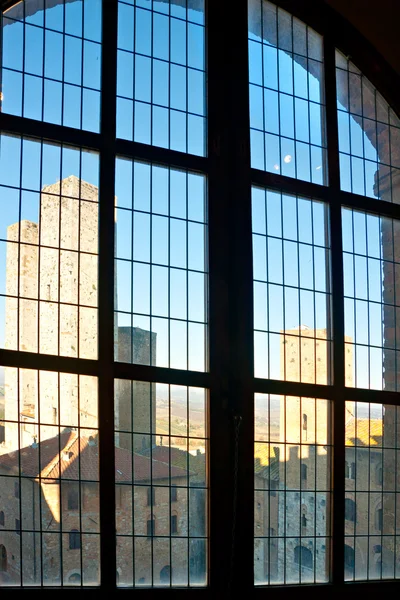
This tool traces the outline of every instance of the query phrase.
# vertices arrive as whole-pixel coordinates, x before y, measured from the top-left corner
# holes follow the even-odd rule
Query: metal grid
[[[331,337],[330,322],[331,318],[330,249],[326,207],[323,203],[259,188],[252,187],[254,308],[255,377],[323,384],[331,383]]]
[[[252,0],[249,4],[249,56],[251,163],[252,167],[314,183],[327,184],[326,162],[326,144],[323,85],[323,50],[322,37],[300,20],[266,0]]]
[[[117,158],[116,170],[116,304],[115,323],[116,331],[115,358],[119,361],[198,371],[206,371],[208,367],[206,350],[208,289],[206,180],[203,175],[171,169],[161,166]]]
[[[7,135],[0,135],[0,203],[2,214],[2,224],[0,236],[1,294],[0,298],[2,322],[1,346],[8,349],[85,358],[97,358],[98,255],[98,155],[77,148]]]
[[[390,202],[399,203],[400,159],[400,121],[386,100],[356,66],[340,52],[336,50],[338,123],[341,179],[341,189],[358,194],[381,199]]]
[[[347,385],[364,388],[381,389],[398,392],[397,360],[398,352],[397,348],[398,296],[399,261],[398,238],[399,222],[392,219],[343,208],[343,251],[345,311]]]
[[[399,454],[399,408],[387,405],[357,402],[346,402],[346,453],[345,568],[345,578],[349,581],[399,578],[398,557],[400,547],[398,536],[398,500],[399,480],[397,469]]]
[[[5,390],[1,424],[5,443],[0,459],[0,477],[1,483],[0,502],[4,510],[4,521],[1,531],[1,542],[6,550],[7,569],[2,569],[2,586],[96,586],[100,579],[99,532],[99,470],[97,398],[97,378],[71,374],[6,367],[1,369]]]
[[[117,116],[117,137],[202,156],[206,154],[205,145],[206,136],[205,85],[205,23],[204,0],[192,0],[183,3],[149,2],[143,0],[136,3],[118,1]]]
[[[205,389],[198,388],[123,380],[116,380],[115,395],[115,430],[117,554],[118,585],[122,587],[184,587],[203,586],[207,584],[208,477],[207,396]]]
[[[254,557],[255,585],[273,584],[320,583],[329,581],[330,556],[331,465],[330,402],[326,400],[262,394],[255,394],[255,439],[254,458],[255,462],[254,535],[255,552]]]
[[[113,481],[115,477],[113,411],[114,376],[131,380],[210,387],[210,437],[213,441],[212,459],[210,463],[210,487],[213,491],[213,511],[210,523],[209,590],[203,590],[206,595],[224,594],[233,589],[239,593],[251,593],[254,583],[253,526],[254,473],[248,467],[254,457],[254,392],[285,394],[302,397],[325,397],[333,399],[334,426],[333,431],[335,484],[333,490],[331,581],[335,590],[342,590],[344,581],[344,491],[345,471],[344,398],[396,405],[398,398],[395,392],[345,388],[344,359],[343,264],[341,234],[341,205],[394,218],[400,217],[396,203],[382,202],[340,190],[336,91],[335,44],[352,57],[398,113],[400,105],[396,93],[396,75],[375,54],[356,31],[323,3],[314,4],[311,12],[306,3],[279,0],[279,5],[324,35],[324,61],[329,187],[250,168],[247,2],[240,1],[230,15],[230,27],[220,27],[226,20],[226,5],[219,3],[207,2],[207,53],[210,58],[207,67],[208,132],[207,141],[207,159],[162,148],[116,138],[117,2],[103,0],[102,45],[107,60],[102,63],[101,125],[99,134],[0,113],[0,128],[4,131],[90,148],[100,152],[99,216],[99,314],[98,361],[0,350],[1,363],[8,366],[95,375],[99,376],[100,481]],[[174,168],[198,171],[208,175],[209,191],[210,349],[210,374],[114,362],[114,285],[114,231],[115,159],[117,155],[168,165]],[[324,201],[329,205],[332,271],[333,355],[334,385],[328,386],[297,382],[253,379],[253,315],[251,229],[251,184]],[[101,589],[107,593],[114,592],[117,579],[115,537],[115,487],[102,485],[100,489],[100,560],[102,567]],[[307,593],[311,596],[322,593],[319,586],[308,586]],[[382,590],[396,590],[394,582],[381,582]],[[282,594],[281,590],[270,587],[269,594]],[[356,590],[365,591],[365,585],[358,582]],[[376,61],[381,65],[379,70],[371,70]],[[11,0],[2,5],[9,8]],[[198,592],[186,589],[186,594]]]
[[[48,10],[38,10],[34,3],[23,0],[15,6],[5,11],[2,18],[2,69],[1,73],[2,89],[1,110],[6,113],[95,132],[99,132],[100,126],[101,23],[101,0],[82,0],[72,3],[65,1]]]

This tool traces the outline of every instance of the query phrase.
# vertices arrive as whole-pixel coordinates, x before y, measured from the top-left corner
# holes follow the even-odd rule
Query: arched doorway
[[[353,578],[354,574],[355,556],[354,550],[351,546],[345,545],[344,550],[345,575],[345,579]]]
[[[73,573],[69,576],[68,581],[70,583],[78,584],[81,583],[81,577],[80,573],[76,572],[74,573]]]
[[[6,572],[7,570],[7,553],[6,549],[4,545],[0,545],[0,572]]]
[[[160,574],[160,583],[165,584],[170,584],[171,580],[172,570],[170,566],[166,565],[161,569]]]
[[[313,569],[313,556],[312,551],[307,548],[303,546],[297,546],[294,550],[294,563],[306,568]]]

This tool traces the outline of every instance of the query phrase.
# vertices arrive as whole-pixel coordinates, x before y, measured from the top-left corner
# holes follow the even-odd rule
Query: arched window
[[[150,537],[155,535],[155,524],[156,522],[154,517],[153,519],[148,519],[147,521],[147,525],[146,534],[149,538]]]
[[[383,469],[382,467],[378,467],[376,470],[376,481],[377,485],[382,486],[383,484]]]
[[[354,522],[356,521],[356,505],[354,501],[352,499],[346,498],[345,501],[345,519]]]
[[[176,534],[178,534],[178,517],[176,514],[172,514],[174,515],[171,515],[171,535]]]
[[[75,529],[72,529],[69,533],[69,549],[72,550],[80,549],[81,547],[81,537],[79,531]]]
[[[3,526],[5,525],[5,518],[4,511],[0,511],[0,525]]]
[[[147,490],[147,506],[151,506],[156,504],[156,489],[153,487],[148,487]]]
[[[350,579],[354,577],[355,555],[354,548],[351,547],[346,544],[344,547],[344,556],[345,570],[345,574],[346,578]]]
[[[375,527],[377,531],[382,532],[383,530],[383,511],[382,507],[378,507],[375,512]]]
[[[165,584],[169,584],[171,581],[172,570],[170,566],[166,565],[161,569],[160,574],[160,583]]]
[[[303,546],[296,546],[294,550],[294,563],[301,566],[303,568],[313,569],[313,554],[311,550]]]
[[[72,574],[68,577],[68,582],[70,583],[77,584],[81,583],[81,577],[80,573],[77,572]]]
[[[376,52],[325,2],[286,0],[238,0],[233,4],[209,0],[0,0],[0,422],[0,471],[5,482],[1,502],[12,537],[22,544],[23,564],[18,563],[19,551],[8,548],[15,586],[49,584],[58,572],[75,574],[67,556],[81,559],[80,577],[103,590],[130,585],[202,587],[209,598],[222,581],[250,596],[253,586],[324,583],[341,589],[347,575],[341,565],[346,536],[355,549],[375,546],[360,518],[377,505],[373,495],[397,471],[388,449],[396,456],[400,383],[398,378],[400,253],[400,82]],[[25,533],[38,528],[52,543],[47,574],[35,537]],[[383,453],[382,472],[365,474],[372,454]],[[28,569],[26,557],[36,557],[31,580],[14,575]],[[382,508],[371,516],[380,534],[383,523]],[[254,581],[248,563],[254,529]],[[362,567],[356,577],[368,579],[374,570]],[[360,527],[356,528],[356,504],[348,497],[356,493]],[[388,497],[385,512],[396,515]]]
[[[0,545],[0,572],[7,572],[7,551],[4,545]]]
[[[69,483],[67,490],[67,506],[69,510],[78,510],[79,508],[79,484],[71,483]]]

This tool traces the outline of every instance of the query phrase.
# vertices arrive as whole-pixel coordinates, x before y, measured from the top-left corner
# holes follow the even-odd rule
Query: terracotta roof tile
[[[59,436],[48,439],[35,446],[30,446],[14,452],[0,456],[0,467],[24,476],[37,478],[40,472],[41,477],[58,479],[60,477],[67,479],[98,481],[99,463],[99,453],[97,438],[78,437],[76,432],[65,430]],[[152,462],[149,457],[137,453],[133,454],[134,481],[138,482],[159,479],[177,478],[187,476],[186,458],[182,457],[181,466],[174,464],[169,465],[169,460],[161,460],[166,458],[164,449],[158,453],[158,447],[155,447]],[[116,482],[132,482],[132,453],[124,448],[115,448]],[[39,456],[40,458],[41,468],[39,468]],[[19,460],[21,464],[21,470],[19,470]],[[193,474],[189,470],[189,475]]]

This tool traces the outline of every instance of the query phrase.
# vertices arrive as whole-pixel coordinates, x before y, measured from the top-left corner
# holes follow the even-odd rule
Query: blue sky
[[[178,319],[205,320],[204,286],[205,246],[205,180],[200,176],[178,172],[154,167],[151,179],[149,166],[137,162],[132,179],[132,162],[119,159],[116,180],[117,214],[117,258],[118,264],[118,310],[139,313],[150,314],[150,258],[159,265],[152,270],[152,291],[153,327],[159,333],[157,345],[158,364],[167,366],[168,306],[168,252],[171,278],[169,301],[171,322],[171,366],[187,367],[185,327]],[[204,148],[204,125],[201,115],[205,115],[203,17],[202,12],[189,9],[186,28],[186,10],[171,4],[171,20],[166,15],[168,3],[154,2],[154,47],[148,46],[151,21],[148,0],[138,0],[136,14],[129,2],[120,5],[118,93],[126,97],[119,109],[118,134],[129,139],[132,133],[132,100],[135,91],[137,117],[135,127],[136,139],[149,143],[151,119],[155,133],[165,131],[153,142],[183,150],[187,138],[190,151],[201,154]],[[254,245],[254,277],[261,281],[269,281],[269,330],[291,329],[301,324],[317,328],[326,328],[324,210],[322,204],[299,199],[298,207],[292,197],[284,195],[282,209],[278,194],[268,193],[266,217],[264,193],[254,189],[253,201]],[[61,81],[67,82],[64,103],[65,123],[79,127],[80,85],[84,86],[82,126],[96,131],[98,127],[101,54],[100,0],[85,0],[85,11],[80,1],[65,4],[65,22],[61,5],[46,11],[46,35],[43,55],[43,12],[27,17],[25,70],[31,74],[26,80],[25,115],[41,119],[41,93],[34,93],[43,75],[56,81],[47,81],[44,94],[45,120],[61,122]],[[260,46],[253,34],[250,44],[250,113],[252,127],[267,130],[267,169],[294,177],[296,164],[298,177],[324,183],[323,139],[320,102],[323,102],[319,81],[286,53],[270,46]],[[370,340],[379,346],[383,343],[377,304],[368,306],[366,299],[381,300],[382,274],[379,264],[379,224],[375,217],[364,218],[354,214],[354,251],[365,255],[364,240],[368,237],[368,291],[366,271],[367,259],[356,257],[357,323],[358,341],[365,344],[369,309],[371,322]],[[60,173],[60,148],[44,144],[42,175],[40,180],[40,144],[26,141],[23,148],[21,218],[38,221],[40,187],[72,174],[79,176],[79,153],[71,149],[64,149]],[[340,148],[347,153],[351,147],[353,154],[376,159],[376,152],[356,121],[339,109]],[[1,150],[0,185],[20,187],[20,147],[17,139],[3,137]],[[21,22],[4,27],[4,66],[21,71],[23,60]],[[21,115],[21,74],[3,70],[4,111]],[[0,229],[1,238],[6,240],[6,227],[19,219],[19,196],[16,189],[2,187],[0,200],[3,217]],[[189,368],[202,368],[204,329],[199,323],[190,329]],[[255,327],[267,330],[267,284],[255,283]],[[362,158],[353,157],[352,183],[348,170],[342,169],[342,188],[359,191],[364,182]],[[81,178],[98,186],[98,163],[96,155],[83,152]],[[349,213],[343,212],[344,250],[353,252],[352,228]],[[345,258],[345,293],[351,295],[353,285],[352,258],[349,253]],[[257,139],[252,148],[252,165],[264,169],[264,142],[257,147]],[[353,304],[346,302],[346,333],[355,338]],[[4,293],[6,244],[0,241],[0,292]],[[373,195],[373,177],[376,163],[367,163],[365,178],[367,195]],[[138,57],[133,70],[133,30],[138,51],[154,58],[152,72],[148,56]],[[136,316],[133,324],[149,330],[151,321],[145,316]],[[63,27],[66,34],[66,58],[63,71],[62,51]],[[370,374],[379,388],[380,368],[378,364]],[[171,131],[165,129],[167,105],[171,107]],[[131,325],[130,316],[119,315],[119,325]],[[265,251],[265,233],[270,236],[268,266]],[[159,112],[150,113],[150,100],[160,104]],[[172,83],[167,95],[164,83],[166,72]],[[275,146],[279,133],[288,137],[281,139],[281,148]],[[292,286],[282,298],[282,283]],[[135,262],[132,300],[132,258]],[[157,214],[150,225],[149,210]],[[299,245],[300,272],[298,272],[297,240]],[[186,122],[185,110],[193,113]],[[177,63],[168,67],[168,57]],[[313,61],[314,72],[321,67]],[[169,44],[169,20],[171,24],[171,39]],[[132,207],[132,189],[136,200]],[[311,159],[308,149],[311,141]]]

